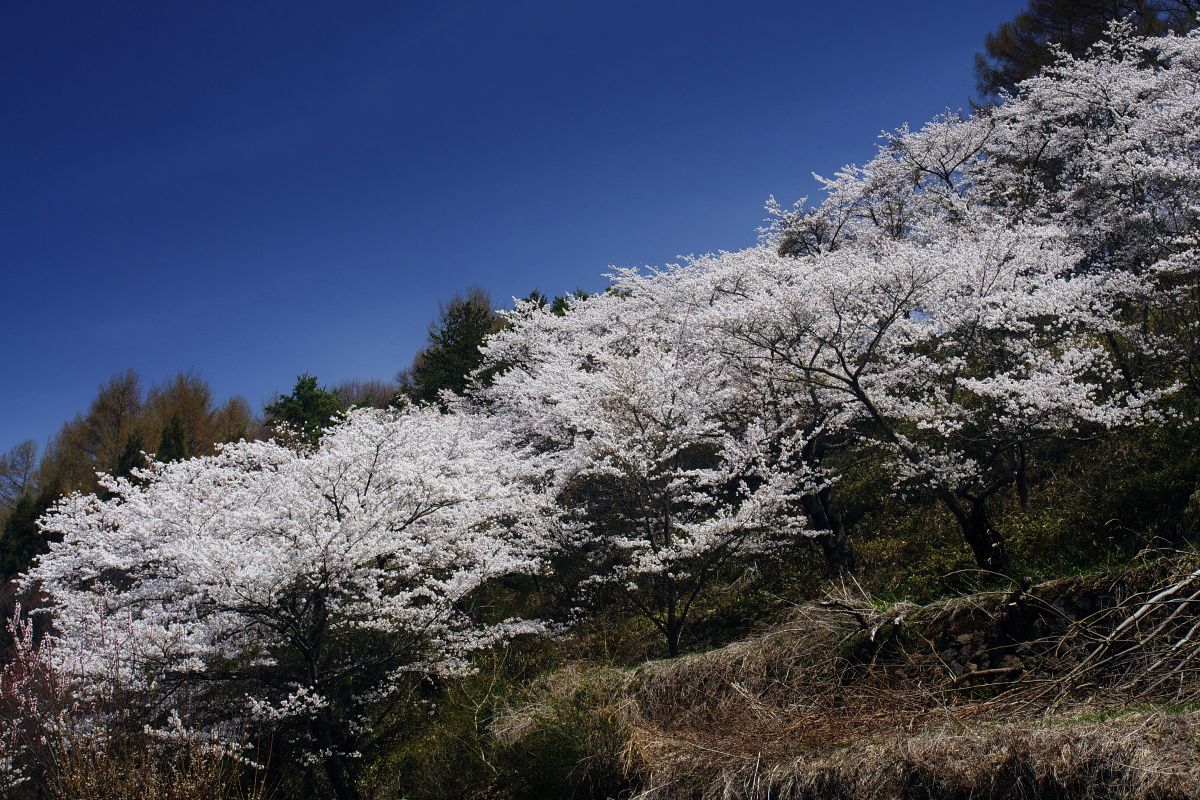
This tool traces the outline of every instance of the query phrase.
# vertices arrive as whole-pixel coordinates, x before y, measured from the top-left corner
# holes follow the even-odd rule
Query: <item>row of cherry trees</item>
[[[1004,539],[987,509],[998,493],[1011,490],[1028,502],[1028,456],[1041,442],[1160,422],[1200,385],[1200,263],[1200,37],[1139,39],[1119,30],[1087,59],[1066,59],[993,109],[966,119],[950,115],[889,137],[871,163],[838,172],[818,206],[780,210],[760,246],[652,271],[618,271],[609,291],[553,308],[521,301],[483,348],[485,360],[474,389],[432,407],[351,411],[310,447],[253,441],[105,482],[106,496],[70,496],[43,520],[45,530],[62,538],[25,578],[47,596],[61,648],[107,669],[115,659],[163,715],[181,691],[204,693],[214,726],[242,714],[270,727],[320,772],[337,798],[354,798],[356,755],[436,678],[468,669],[471,653],[519,634],[551,631],[548,622],[510,619],[480,601],[496,578],[544,572],[565,559],[584,572],[579,586],[621,595],[660,630],[671,654],[707,581],[730,560],[804,539],[819,543],[833,569],[853,569],[853,546],[836,501],[845,452],[871,453],[897,492],[932,497],[956,519],[980,569],[1008,568]]]
[[[1088,59],[1065,58],[996,108],[969,118],[945,115],[915,133],[904,129],[887,138],[876,159],[825,181],[826,198],[818,207],[780,211],[760,247],[697,259],[656,272],[618,271],[608,293],[573,303],[566,315],[521,303],[483,349],[496,378],[476,396],[536,447],[563,454],[581,500],[584,538],[625,554],[623,567],[598,571],[606,581],[653,574],[667,638],[713,558],[765,544],[769,534],[806,528],[840,567],[853,560],[833,495],[840,475],[829,453],[852,448],[881,453],[895,491],[931,494],[955,517],[980,569],[1007,570],[1005,544],[988,513],[989,501],[1008,488],[1028,503],[1028,454],[1038,443],[1164,420],[1181,389],[1197,390],[1197,257],[1200,232],[1200,42],[1196,36],[1141,39],[1117,24]],[[648,590],[634,581],[628,587],[639,606]]]

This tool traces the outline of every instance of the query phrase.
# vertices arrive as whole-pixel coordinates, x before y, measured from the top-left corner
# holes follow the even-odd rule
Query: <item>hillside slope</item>
[[[583,739],[607,749],[580,760],[576,793],[593,796],[719,800],[799,800],[803,798],[1187,798],[1200,796],[1200,688],[1195,671],[1200,572],[1194,555],[1177,555],[1121,570],[919,605],[873,603],[858,590],[839,589],[824,601],[800,608],[790,621],[758,636],[713,651],[645,665],[633,671],[566,669],[544,679],[530,703],[512,708],[492,726],[507,749],[520,751],[559,737]],[[596,770],[620,771],[620,775],[598,776]]]

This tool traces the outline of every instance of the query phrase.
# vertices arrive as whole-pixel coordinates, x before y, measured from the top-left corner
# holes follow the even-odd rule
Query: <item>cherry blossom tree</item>
[[[402,411],[353,410],[310,451],[299,452],[269,441],[227,445],[215,456],[154,465],[131,480],[104,478],[111,500],[77,494],[66,499],[43,520],[44,528],[63,537],[26,577],[49,598],[59,651],[81,653],[101,674],[112,652],[119,652],[125,680],[169,701],[173,691],[209,692],[215,715],[250,713],[292,740],[309,763],[320,764],[334,796],[355,799],[354,758],[371,740],[373,723],[408,698],[422,679],[468,670],[469,653],[542,626],[528,621],[488,619],[471,602],[488,580],[541,569],[543,517],[548,511],[535,458],[526,458],[477,418],[418,409]],[[114,637],[103,621],[121,619],[124,636]]]
[[[1128,286],[1117,274],[1078,274],[1079,257],[1060,229],[1044,226],[1012,226],[964,206],[953,225],[913,221],[924,228],[920,235],[849,237],[840,247],[802,257],[784,256],[767,247],[697,259],[673,272],[670,280],[690,284],[691,313],[716,359],[710,369],[762,401],[754,411],[777,426],[801,433],[794,463],[773,468],[799,467],[821,479],[801,503],[831,544],[844,536],[832,493],[840,476],[825,458],[829,448],[868,447],[887,453],[896,492],[931,492],[956,519],[981,569],[1002,570],[1008,565],[1002,536],[987,513],[990,499],[1015,484],[1023,503],[1027,498],[1028,449],[1041,439],[1159,419],[1154,403],[1163,392],[1121,385],[1117,361],[1103,343],[1109,335],[1125,335],[1119,308]]]
[[[1121,316],[1137,324],[1105,338],[1129,391],[1138,383],[1165,387],[1182,378],[1194,394],[1200,391],[1200,297],[1196,290],[1200,212],[1200,35],[1137,38],[1126,23],[1113,23],[1106,38],[1083,57],[1064,56],[996,106],[969,117],[947,113],[915,132],[905,127],[885,137],[877,156],[862,167],[848,166],[824,182],[825,198],[816,206],[782,210],[772,201],[767,243],[785,254],[803,256],[829,252],[851,241],[926,240],[985,207],[994,219],[1016,224],[1056,226],[1079,257],[1076,271],[1113,273],[1127,278]]]
[[[844,403],[856,410],[830,419],[830,425],[848,426],[850,436],[888,451],[897,491],[923,490],[932,493],[957,520],[980,568],[1002,571],[1008,566],[1002,537],[988,514],[988,500],[1015,483],[1024,498],[1027,448],[1040,438],[1157,419],[1152,403],[1162,394],[1141,386],[1121,387],[1116,359],[1103,345],[1105,337],[1127,329],[1116,310],[1126,284],[1110,275],[1077,275],[1078,256],[1057,228],[1007,225],[965,208],[961,219],[938,230],[928,223],[920,236],[851,238],[835,249],[802,257],[780,256],[765,247],[735,257],[741,272],[736,290],[726,290],[744,307],[740,313],[718,311],[728,334],[770,367],[778,383],[813,406],[814,395],[827,410]]]
[[[1126,24],[1113,24],[1109,40],[1098,43],[1086,57],[1063,57],[1038,76],[1022,83],[1017,94],[990,112],[987,118],[994,129],[985,159],[978,163],[978,183],[1014,213],[1049,220],[1065,227],[1091,267],[1143,270],[1179,249],[1195,247],[1195,232],[1200,215],[1194,200],[1200,192],[1200,112],[1195,101],[1200,92],[1200,35],[1135,38]]]
[[[1081,269],[1124,273],[1132,278],[1123,314],[1137,323],[1125,337],[1111,336],[1107,343],[1121,364],[1122,380],[1166,384],[1181,378],[1194,396],[1200,392],[1200,297],[1197,293],[1200,244],[1200,35],[1135,38],[1127,25],[1113,24],[1107,40],[1095,46],[1086,57],[1064,57],[1039,76],[1023,83],[1018,93],[990,114],[996,134],[978,171],[980,187],[1025,219],[1043,219],[1062,227],[1082,256]]]
[[[802,312],[802,306],[778,295],[789,290],[786,280],[795,264],[762,247],[692,259],[653,279],[668,280],[677,287],[673,293],[697,330],[702,332],[710,361],[710,371],[738,389],[737,415],[792,438],[794,447],[772,450],[770,468],[805,476],[806,490],[799,494],[799,504],[809,521],[808,537],[820,544],[831,572],[854,569],[854,555],[834,492],[838,474],[827,462],[828,456],[849,446],[862,419],[862,411],[835,388],[798,380],[791,359],[804,359],[810,343],[799,338],[787,312]],[[762,313],[770,297],[784,304],[772,306],[770,315]]]
[[[824,183],[825,199],[815,207],[784,211],[771,204],[775,222],[763,245],[795,260],[792,270],[775,266],[768,271],[795,289],[773,313],[795,328],[782,334],[763,322],[741,329],[739,338],[775,353],[789,340],[797,349],[790,358],[807,385],[845,388],[872,422],[870,434],[894,453],[900,489],[922,484],[937,495],[960,523],[981,567],[1000,570],[1005,562],[1002,539],[987,515],[988,499],[1014,483],[1024,504],[1028,446],[1040,438],[1161,418],[1152,405],[1184,383],[1195,392],[1200,385],[1200,305],[1196,279],[1200,197],[1200,36],[1139,38],[1118,22],[1086,58],[1065,57],[996,107],[967,118],[947,113],[915,132],[904,128],[885,138],[877,156],[862,167],[848,166]],[[814,335],[835,363],[812,360]]]
[[[693,604],[724,563],[806,531],[799,498],[817,488],[815,479],[792,455],[805,445],[801,433],[759,411],[763,399],[724,368],[715,340],[695,308],[705,302],[686,268],[644,275],[628,270],[617,274],[610,292],[574,301],[565,315],[524,301],[508,317],[509,325],[485,345],[485,368],[499,369],[490,387],[480,393],[498,417],[541,449],[558,455],[560,501],[577,514],[579,548],[585,553],[592,573],[586,584],[614,587],[663,634],[669,655],[676,655]]]

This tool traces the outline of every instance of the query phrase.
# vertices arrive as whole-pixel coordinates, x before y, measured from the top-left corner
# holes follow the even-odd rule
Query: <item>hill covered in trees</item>
[[[47,539],[10,557],[47,633],[18,611],[0,681],[0,778],[14,796],[90,797],[118,785],[129,797],[713,797],[1192,797],[1199,791],[1196,657],[1200,623],[1196,537],[1200,508],[1200,35],[1147,32],[1146,17],[1097,27],[1088,48],[1065,53],[973,115],[948,115],[886,136],[874,159],[827,178],[819,204],[779,207],[757,246],[648,270],[617,270],[607,291],[548,300],[536,293],[499,314],[477,293],[446,305],[425,349],[396,383],[325,388],[306,375],[257,422],[239,400],[219,408],[189,375],[142,395],[134,375],[113,380],[86,415],[66,426],[37,471],[27,446],[4,460],[14,523]]]

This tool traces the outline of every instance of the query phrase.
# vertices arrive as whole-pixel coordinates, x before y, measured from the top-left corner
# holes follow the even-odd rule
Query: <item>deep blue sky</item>
[[[64,420],[85,409],[101,381],[132,366],[148,384],[190,368],[207,378],[219,399],[241,393],[257,408],[307,370],[329,385],[349,378],[390,377],[411,360],[441,299],[475,283],[490,291],[499,305],[536,287],[549,293],[602,286],[607,265],[659,264],[684,254],[751,245],[770,193],[787,203],[813,190],[809,175],[870,157],[877,132],[966,105],[973,88],[972,58],[987,32],[1025,6],[1024,0],[826,3],[784,2],[578,2],[180,3],[54,2],[3,3],[0,18],[0,306],[7,345],[0,380],[0,451],[27,437],[44,442]]]

